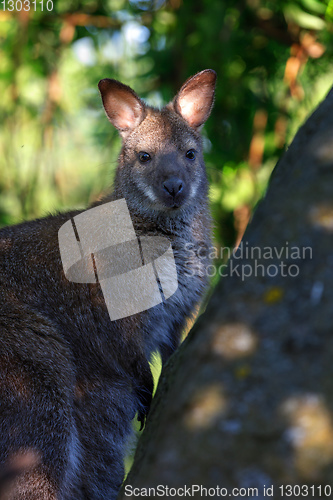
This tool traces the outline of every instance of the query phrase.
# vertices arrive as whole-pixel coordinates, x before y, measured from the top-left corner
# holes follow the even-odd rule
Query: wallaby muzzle
[[[180,179],[176,177],[172,177],[163,182],[162,186],[164,191],[165,198],[167,206],[178,208],[182,203],[184,188],[184,182]]]

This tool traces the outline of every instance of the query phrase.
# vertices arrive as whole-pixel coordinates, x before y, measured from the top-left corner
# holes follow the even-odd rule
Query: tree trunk
[[[236,488],[254,488],[258,490],[242,490],[242,498],[298,498],[303,495],[313,499],[333,496],[333,193],[333,89],[324,101],[298,132],[292,144],[274,170],[266,196],[259,205],[246,231],[240,248],[222,271],[226,275],[216,288],[207,308],[180,349],[170,360],[163,372],[146,428],[139,442],[132,470],[119,497],[128,499],[133,488],[150,488],[159,485],[177,488],[190,487],[194,497],[202,496],[195,485],[216,489],[206,493],[212,496],[237,496]],[[300,495],[295,485],[304,485]],[[282,490],[280,485],[293,485]]]

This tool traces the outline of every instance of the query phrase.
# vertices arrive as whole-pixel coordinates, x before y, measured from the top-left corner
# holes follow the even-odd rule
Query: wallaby
[[[216,75],[213,70],[204,70],[188,79],[173,100],[161,110],[148,106],[127,86],[115,80],[103,79],[98,84],[107,118],[118,129],[123,141],[112,193],[93,206],[125,198],[136,236],[163,236],[171,242],[178,276],[178,290],[162,303],[142,312],[114,321],[109,318],[99,283],[91,284],[69,282],[65,277],[59,252],[58,231],[65,222],[82,212],[78,211],[52,216],[0,230],[0,466],[7,470],[11,457],[25,452],[37,455],[39,459],[11,484],[9,499],[52,500],[111,500],[116,497],[124,475],[123,462],[125,447],[135,415],[143,422],[151,401],[153,384],[149,363],[152,353],[159,350],[164,364],[178,345],[183,329],[201,301],[208,284],[205,268],[210,261],[201,249],[210,247],[210,219],[207,196],[208,186],[203,156],[200,129],[209,116],[213,104]]]

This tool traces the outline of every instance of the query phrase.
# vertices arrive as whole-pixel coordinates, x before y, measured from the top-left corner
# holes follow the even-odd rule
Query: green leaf
[[[325,14],[326,10],[326,6],[322,1],[316,0],[301,0],[301,2],[306,9],[318,14],[322,14],[321,15]]]
[[[326,19],[331,22],[333,22],[333,0],[330,0],[327,7],[325,14]]]
[[[322,30],[327,26],[324,20],[311,14],[304,12],[301,8],[294,4],[295,5],[286,5],[284,8],[284,14],[287,21],[292,21],[299,25],[300,27],[308,29],[318,30]]]

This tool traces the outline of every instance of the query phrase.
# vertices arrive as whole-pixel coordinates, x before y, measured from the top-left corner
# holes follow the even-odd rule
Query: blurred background
[[[171,99],[188,76],[206,68],[214,68],[219,75],[215,107],[204,129],[205,156],[211,185],[210,196],[215,222],[216,241],[223,246],[233,245],[240,239],[254,206],[264,194],[270,174],[276,162],[307,115],[325,95],[333,83],[333,0],[157,0],[46,0],[30,2],[30,11],[25,10],[28,1],[4,0],[0,9],[0,227],[72,207],[84,207],[111,185],[120,145],[118,135],[105,118],[97,88],[98,80],[107,77],[116,78],[131,86],[151,105],[161,106]]]

